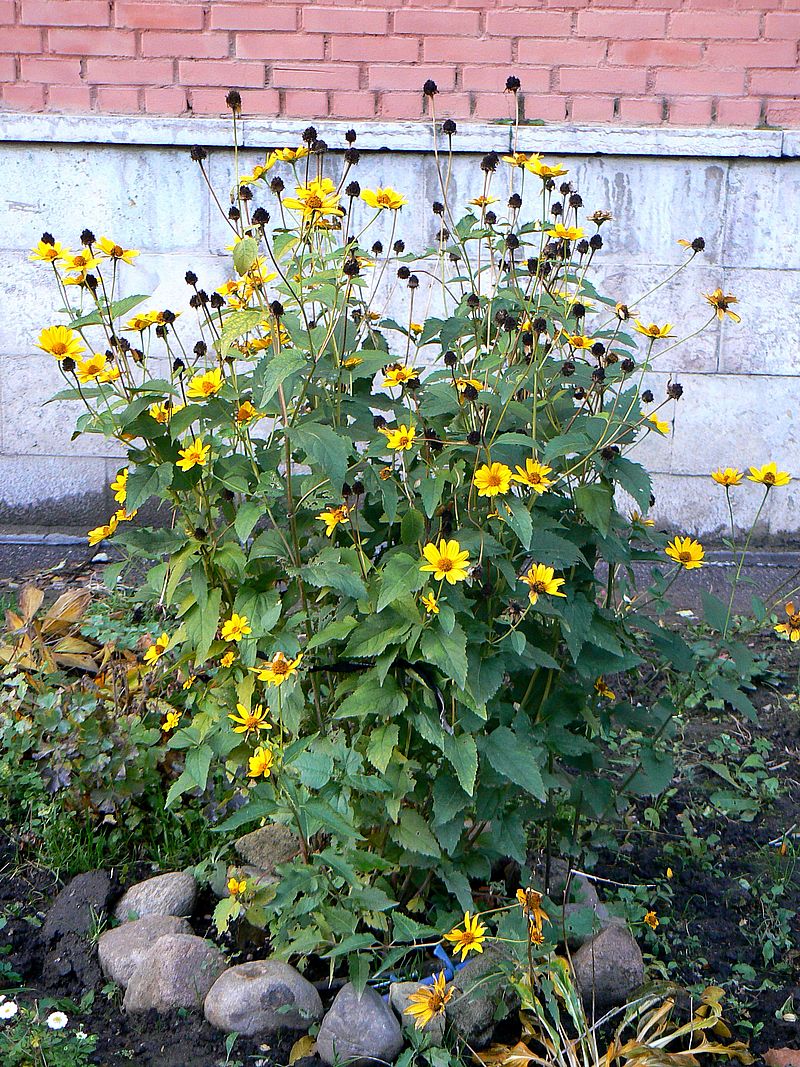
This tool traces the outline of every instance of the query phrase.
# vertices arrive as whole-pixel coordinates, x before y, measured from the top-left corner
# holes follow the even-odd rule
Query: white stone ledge
[[[608,127],[597,125],[552,125],[520,126],[517,148],[522,151],[541,151],[549,154],[715,158],[800,158],[800,132],[768,129],[748,130],[732,128]],[[230,146],[232,134],[230,120],[213,118],[163,118],[144,116],[76,115],[0,112],[0,141],[30,143],[165,146]],[[433,141],[431,124],[423,122],[363,122],[321,121],[314,123],[320,137],[336,148],[344,145],[344,131],[351,127],[358,132],[358,148],[367,151],[389,150],[404,152],[429,151]],[[302,120],[244,118],[241,141],[243,147],[262,148],[296,142],[305,124]],[[460,123],[452,145],[459,154],[509,149],[513,131],[507,124]],[[443,147],[448,140],[440,135],[438,142]]]

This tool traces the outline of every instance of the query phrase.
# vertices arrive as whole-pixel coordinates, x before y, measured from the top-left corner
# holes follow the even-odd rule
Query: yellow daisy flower
[[[517,473],[512,476],[512,480],[533,489],[538,494],[543,494],[554,483],[548,476],[553,472],[551,467],[541,464],[537,460],[530,458],[526,460],[525,467],[516,466]]]
[[[60,361],[69,357],[76,361],[85,350],[80,337],[75,331],[62,325],[52,326],[41,331],[36,347],[47,353],[52,355]]]
[[[235,709],[238,714],[230,713],[227,717],[234,723],[233,732],[238,733],[244,733],[257,732],[263,730],[271,730],[271,725],[265,719],[269,709],[260,704],[251,709],[238,702]]]
[[[171,416],[185,407],[183,403],[176,403],[171,400],[155,403],[150,406],[148,410],[149,415],[159,423],[164,425],[169,423]]]
[[[492,204],[498,202],[498,198],[490,195],[480,195],[469,200],[468,203],[471,205],[483,208]]]
[[[510,154],[502,156],[502,161],[513,167],[521,168],[530,160],[530,154],[521,152],[514,152]]]
[[[712,472],[711,476],[714,481],[719,484],[726,487],[737,486],[742,482],[744,475],[737,468],[727,467],[725,468],[720,468]]]
[[[709,294],[702,294],[704,299],[715,309],[717,319],[722,321],[727,313],[730,319],[736,323],[741,322],[741,317],[736,313],[730,309],[730,305],[738,303],[738,298],[730,294],[725,294],[719,287]]]
[[[336,507],[330,508],[324,511],[317,516],[318,520],[323,521],[326,525],[325,535],[330,537],[340,523],[347,521],[349,514],[349,509],[345,503]]]
[[[407,200],[393,189],[389,187],[374,190],[364,189],[361,194],[361,199],[369,206],[379,210],[386,209],[395,211],[407,204]]]
[[[303,220],[311,225],[318,225],[325,221],[326,216],[338,218],[345,214],[339,206],[340,198],[336,191],[336,187],[330,178],[312,179],[306,186],[301,185],[296,187],[296,196],[292,198],[286,198],[283,202],[286,207],[301,213]]]
[[[175,711],[169,711],[166,715],[162,725],[162,730],[165,732],[170,732],[178,727],[180,720],[180,714]]]
[[[483,953],[483,945],[486,935],[486,926],[480,922],[478,916],[471,917],[469,910],[464,914],[464,929],[455,928],[445,935],[445,939],[455,946],[454,951],[455,956],[460,953],[463,961],[471,950],[478,953]]]
[[[287,658],[282,651],[278,651],[271,661],[267,661],[260,667],[251,668],[257,675],[259,681],[278,686],[295,673],[303,657],[302,652],[294,659]]]
[[[512,477],[512,473],[509,467],[499,462],[494,462],[490,464],[485,464],[476,470],[473,481],[478,490],[478,497],[492,497],[506,494],[510,488]]]
[[[89,546],[95,546],[105,539],[109,538],[113,535],[117,528],[119,520],[115,514],[110,518],[108,523],[100,526],[88,531],[87,536]]]
[[[555,239],[570,241],[576,241],[583,237],[584,233],[583,229],[579,227],[569,227],[565,226],[561,223],[556,223],[552,228],[546,231],[547,235]]]
[[[241,425],[262,417],[260,413],[255,408],[251,401],[247,400],[240,404],[236,412],[236,422]]]
[[[555,577],[554,568],[541,563],[536,563],[531,566],[526,574],[521,576],[520,580],[529,586],[529,599],[531,604],[535,605],[541,595],[547,595],[565,598],[566,594],[560,591],[560,586],[565,584],[565,579]]]
[[[66,271],[73,271],[85,276],[86,272],[95,269],[98,265],[100,261],[97,257],[87,250],[77,252],[72,254],[65,250],[64,254],[61,256],[62,268]]]
[[[144,655],[144,662],[150,664],[155,664],[168,650],[170,643],[170,639],[168,634],[165,632],[149,646]]]
[[[404,1014],[414,1017],[416,1029],[421,1030],[433,1019],[444,1014],[446,1005],[452,997],[454,991],[452,986],[447,990],[446,985],[446,980],[444,972],[440,972],[435,978],[431,985],[423,986],[416,992],[411,994]]]
[[[383,383],[383,387],[392,387],[401,386],[410,380],[418,377],[419,373],[416,368],[404,366],[398,363],[387,366]]]
[[[432,542],[427,543],[423,549],[423,556],[428,562],[420,567],[420,571],[433,573],[435,581],[446,580],[450,585],[466,579],[468,574],[469,554],[468,550],[461,550],[459,541],[440,539],[438,547]]]
[[[229,668],[234,662],[236,658],[236,654],[234,650],[229,650],[220,657],[220,666],[223,668]]]
[[[29,259],[32,261],[54,262],[62,260],[71,255],[69,249],[65,248],[61,243],[54,241],[50,243],[46,241],[40,240],[32,250]]]
[[[125,504],[127,493],[127,485],[129,470],[127,467],[119,471],[110,485],[111,490],[114,492],[114,497],[115,501],[121,504]]]
[[[421,596],[421,602],[425,608],[427,614],[439,615],[440,611],[437,599],[433,592],[429,592]]]
[[[657,929],[660,924],[657,916],[654,911],[648,911],[645,915],[643,921],[648,926],[654,931]]]
[[[387,439],[387,445],[390,450],[410,450],[416,441],[416,433],[415,428],[411,425],[402,424],[394,429],[385,431]]]
[[[202,438],[195,438],[192,443],[185,448],[179,450],[179,456],[182,458],[177,461],[177,466],[182,470],[187,472],[195,466],[204,466],[207,464],[210,451],[210,445],[204,444]]]
[[[187,387],[187,396],[192,399],[205,400],[217,394],[223,386],[224,381],[221,369],[216,368],[207,372],[193,376]]]
[[[244,637],[252,633],[247,615],[240,615],[234,612],[228,620],[222,624],[220,633],[222,640],[238,642]]]
[[[703,564],[704,550],[700,542],[689,537],[676,536],[665,548],[665,554],[687,570],[700,568]]]
[[[138,250],[126,249],[105,237],[101,237],[97,243],[105,257],[118,261],[120,260],[130,264],[140,254]]]
[[[525,168],[543,179],[554,178],[568,174],[568,169],[564,168],[561,164],[549,165],[542,163],[540,154],[536,153],[531,155],[525,164]]]
[[[612,701],[616,699],[616,694],[607,684],[604,676],[602,675],[596,679],[594,686],[595,690],[600,697]]]
[[[669,423],[659,419],[657,413],[652,413],[647,417],[647,421],[651,423],[654,427],[657,430],[662,434],[667,435],[670,431],[670,427]]]
[[[785,606],[785,610],[787,617],[787,622],[775,625],[775,632],[784,635],[792,642],[800,641],[800,610],[796,611],[795,606],[793,602],[788,602]]]
[[[272,751],[267,747],[260,745],[249,759],[248,774],[251,777],[264,777],[266,778],[270,776],[274,760]]]
[[[652,323],[648,325],[643,323],[639,320],[636,320],[635,331],[651,339],[663,339],[671,335],[672,328],[672,324],[667,323],[662,326]]]
[[[235,877],[231,877],[227,883],[227,888],[230,896],[236,897],[244,893],[247,888],[247,880],[240,880]]]
[[[78,359],[76,367],[76,374],[80,383],[85,384],[99,379],[108,371],[107,359],[106,355],[102,353],[96,353],[85,359]]]
[[[786,471],[778,471],[775,462],[770,462],[759,468],[751,466],[748,480],[764,485],[768,488],[774,487],[782,487],[789,484],[791,480],[791,476]]]

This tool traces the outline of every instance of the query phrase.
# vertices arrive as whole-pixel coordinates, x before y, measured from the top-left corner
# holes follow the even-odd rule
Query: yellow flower
[[[249,764],[248,775],[251,777],[269,777],[274,760],[272,751],[268,748],[260,745],[249,759]]]
[[[444,1014],[446,1005],[452,997],[454,991],[452,986],[447,990],[446,985],[445,972],[440,972],[435,978],[431,985],[423,986],[416,992],[410,995],[404,1014],[415,1016],[415,1029],[422,1030],[433,1019]]]
[[[114,517],[120,522],[131,521],[138,513],[138,508],[129,514],[124,507],[117,509]]]
[[[109,383],[117,380],[120,378],[121,374],[120,368],[112,364],[107,363],[104,369],[98,374],[97,379],[100,383]]]
[[[36,346],[43,351],[54,356],[60,361],[68,357],[77,360],[85,350],[77,333],[68,327],[59,325],[42,329]]]
[[[238,408],[236,414],[236,422],[240,425],[262,417],[251,402],[248,400],[241,403]]]
[[[461,550],[459,541],[440,539],[438,547],[432,542],[427,543],[423,549],[423,556],[428,562],[420,567],[420,571],[433,573],[435,580],[440,581],[444,579],[451,585],[466,579],[468,574],[469,554],[468,550]]]
[[[719,484],[727,487],[739,485],[742,481],[744,476],[737,468],[727,467],[721,468],[711,473],[712,479]]]
[[[303,657],[301,652],[295,659],[289,659],[279,650],[271,661],[266,661],[263,666],[250,669],[257,673],[258,680],[272,685],[279,686],[288,678],[295,673]]]
[[[326,528],[325,532],[328,537],[332,535],[338,524],[345,522],[348,518],[349,512],[347,505],[343,504],[324,511],[317,516],[318,520],[322,521],[326,524]]]
[[[150,664],[154,664],[167,652],[170,642],[169,634],[165,632],[149,646],[144,655],[144,662]]]
[[[422,324],[414,322],[409,323],[409,331],[414,334],[418,334],[422,332],[423,328]]]
[[[525,467],[516,466],[517,474],[512,475],[512,480],[533,489],[538,494],[543,494],[554,483],[548,476],[553,471],[551,467],[540,464],[537,460],[530,458],[526,460]]]
[[[749,481],[765,485],[768,489],[774,486],[779,487],[787,485],[791,480],[791,476],[786,471],[778,471],[775,461],[766,464],[759,468],[750,466]]]
[[[648,325],[643,323],[637,318],[635,326],[635,331],[647,337],[654,339],[662,339],[671,335],[672,328],[672,324],[667,323],[662,326],[652,323]]]
[[[383,387],[390,387],[401,386],[410,380],[418,377],[419,372],[416,368],[404,366],[398,363],[387,366],[383,383]]]
[[[115,260],[121,260],[129,264],[133,263],[133,259],[139,255],[139,251],[131,249],[126,249],[105,237],[101,237],[97,243],[104,254],[107,258]]]
[[[497,202],[499,198],[489,195],[482,195],[475,197],[468,201],[469,204],[483,208]]]
[[[220,666],[223,668],[229,668],[234,662],[236,658],[236,654],[234,650],[229,650],[220,657]]]
[[[455,956],[461,953],[463,961],[467,955],[471,951],[478,953],[483,953],[483,944],[486,934],[486,926],[480,922],[478,916],[472,917],[468,910],[464,916],[464,929],[455,928],[445,935],[445,939],[455,945],[454,952]]]
[[[155,403],[150,406],[148,410],[150,416],[160,424],[168,424],[172,415],[186,406],[181,403],[176,403],[171,400],[166,401]]]
[[[76,372],[78,379],[82,384],[86,384],[91,381],[98,379],[106,373],[107,369],[107,357],[102,353],[96,353],[85,359],[78,359],[76,368]]]
[[[439,615],[440,611],[437,599],[433,592],[430,592],[421,596],[421,601],[425,608],[427,614]]]
[[[502,161],[505,162],[511,166],[519,168],[523,167],[530,159],[530,154],[521,152],[514,152],[511,154],[502,156]]]
[[[238,724],[233,727],[233,733],[249,733],[253,731],[270,730],[271,726],[265,719],[269,709],[265,709],[263,705],[259,704],[252,709],[248,709],[244,704],[237,703],[236,708],[237,714],[231,713],[227,716],[233,723]]]
[[[195,438],[192,443],[185,448],[179,450],[179,454],[182,458],[177,461],[177,466],[184,471],[188,471],[195,466],[204,466],[207,464],[210,451],[210,445],[204,444],[202,438]]]
[[[579,227],[567,227],[560,223],[556,223],[552,228],[546,231],[547,235],[553,238],[568,241],[576,241],[583,237],[584,233],[583,229]]]
[[[71,252],[60,243],[55,241],[51,243],[40,240],[32,250],[29,259],[32,261],[55,262],[70,256]]]
[[[630,522],[633,524],[638,524],[647,527],[655,527],[655,521],[642,515],[638,510],[634,509],[630,515]]]
[[[665,547],[665,553],[672,559],[687,570],[700,568],[703,564],[704,549],[698,541],[689,537],[682,537],[677,536]]]
[[[187,388],[187,396],[193,399],[198,399],[202,400],[210,398],[220,391],[224,383],[221,369],[215,368],[205,373],[193,376]]]
[[[610,688],[606,682],[605,677],[602,675],[596,679],[594,686],[595,690],[601,698],[609,700],[616,700],[616,693]]]
[[[247,880],[239,880],[234,877],[232,877],[228,880],[227,887],[230,896],[236,897],[244,893],[247,888]]]
[[[536,604],[540,595],[548,595],[560,597],[566,597],[565,593],[559,591],[561,585],[565,584],[565,579],[555,577],[553,568],[541,563],[532,564],[526,575],[521,575],[520,580],[529,586],[529,600],[532,605]]]
[[[532,924],[540,930],[542,926],[543,922],[550,922],[549,918],[541,906],[542,900],[542,895],[531,887],[517,889],[516,895],[517,900],[521,907],[525,916],[531,919]]]
[[[524,165],[526,169],[544,179],[559,177],[568,173],[568,170],[558,164],[552,166],[542,163],[540,154],[536,153],[531,155]]]
[[[666,870],[666,877],[671,880],[674,876],[674,873],[671,867],[667,867]]]
[[[118,525],[118,519],[115,515],[110,518],[108,523],[100,526],[89,531],[87,535],[88,542],[90,546],[94,546],[98,544],[103,540],[111,537],[114,533]]]
[[[499,495],[504,495],[509,491],[512,478],[512,473],[509,467],[499,462],[495,462],[483,465],[474,473],[473,484],[478,488],[478,496],[490,498]]]
[[[484,382],[478,379],[458,377],[453,381],[460,398],[468,386],[471,386],[479,392],[484,389]]]
[[[738,298],[730,294],[725,294],[719,287],[709,294],[702,294],[704,298],[715,310],[717,319],[722,321],[726,313],[730,319],[736,323],[741,322],[741,317],[736,313],[730,309],[730,305],[738,302]]]
[[[126,322],[126,329],[137,332],[143,332],[144,330],[157,323],[158,312],[151,311],[146,313],[138,313]]]
[[[121,504],[125,504],[127,493],[127,485],[129,470],[127,467],[119,471],[116,476],[115,480],[110,483],[110,487],[114,493],[114,500]]]
[[[244,637],[252,633],[247,615],[240,615],[234,612],[231,616],[222,626],[220,631],[222,640],[238,642]]]
[[[669,423],[659,419],[657,413],[651,413],[646,419],[661,433],[666,435],[669,434],[670,428]]]
[[[649,911],[645,914],[643,922],[655,931],[660,924],[656,914],[654,911]]]
[[[184,681],[182,685],[182,690],[190,690],[195,682],[196,678],[194,674],[190,673]]]
[[[162,730],[165,732],[169,732],[175,729],[179,725],[180,719],[180,713],[173,711],[167,713],[162,724]]]
[[[82,251],[72,254],[65,250],[61,258],[63,269],[67,271],[74,271],[84,275],[87,271],[92,270],[97,267],[100,261],[90,251]]]
[[[286,198],[283,202],[285,206],[302,214],[303,220],[311,225],[317,225],[325,221],[325,216],[340,217],[345,213],[339,206],[339,196],[336,192],[336,188],[330,178],[312,179],[306,186],[296,186],[296,198]]]
[[[308,155],[310,149],[304,145],[297,148],[286,148],[273,150],[267,159],[267,169],[273,165],[275,161],[279,161],[289,163],[293,163]]]
[[[591,215],[587,216],[587,220],[592,222],[599,227],[604,223],[613,219],[613,214],[606,210],[599,209],[594,211]]]
[[[791,642],[800,641],[800,610],[795,611],[795,606],[793,602],[788,602],[785,606],[785,611],[787,615],[787,622],[775,625],[775,632],[785,635]]]
[[[575,349],[584,350],[591,349],[594,343],[593,339],[585,335],[579,334],[570,335],[566,330],[563,334],[564,339]]]
[[[398,210],[408,202],[405,198],[390,187],[387,187],[374,190],[365,189],[361,194],[361,199],[370,207],[378,209]]]
[[[387,441],[388,448],[392,450],[410,450],[416,441],[416,433],[415,428],[411,425],[402,424],[395,429],[386,431]]]
[[[636,317],[638,313],[635,309],[624,303],[619,302],[615,304],[615,316],[621,321],[627,321],[632,317]]]
[[[363,363],[363,358],[356,356],[350,356],[342,361],[342,367],[349,370],[355,368]]]

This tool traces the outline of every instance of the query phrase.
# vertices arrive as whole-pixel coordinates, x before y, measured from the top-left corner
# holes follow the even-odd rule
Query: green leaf
[[[436,858],[441,857],[441,851],[435,837],[421,814],[414,809],[406,809],[401,813],[399,826],[394,829],[392,835],[402,847],[411,852]]]
[[[272,399],[285,380],[295,373],[307,368],[308,362],[305,356],[295,349],[283,349],[269,361],[263,374],[262,385],[262,391],[258,406],[265,407]]]
[[[335,714],[335,718],[362,718],[376,714],[376,708],[384,719],[401,713],[407,707],[408,699],[392,676],[387,676],[382,685],[373,672],[359,682],[355,690],[344,699]]]
[[[237,535],[242,542],[246,542],[259,519],[263,516],[264,512],[263,507],[259,504],[253,501],[247,501],[238,508],[234,522],[234,527]]]
[[[403,544],[408,545],[412,545],[420,541],[423,535],[425,526],[424,519],[420,512],[415,509],[411,508],[403,515],[401,522],[401,539]]]
[[[318,423],[307,423],[292,429],[291,434],[292,446],[302,449],[310,462],[321,468],[329,478],[334,490],[337,495],[346,479],[349,458],[352,446],[350,440],[341,436],[329,427]]]
[[[395,621],[390,622],[376,614],[365,617],[351,637],[346,648],[346,655],[357,657],[371,657],[381,655],[390,645],[400,643],[406,636],[411,628],[411,623],[405,620],[397,620],[397,615],[392,613]]]
[[[447,634],[435,625],[428,627],[422,635],[421,648],[424,658],[434,664],[449,678],[453,679],[461,689],[466,685],[467,673],[466,636],[460,625],[456,623],[451,634]]]
[[[410,917],[396,910],[392,916],[392,940],[400,944],[409,943],[419,940],[427,940],[438,933],[435,928],[422,924]]]
[[[420,490],[425,513],[430,519],[438,506],[440,501],[447,476],[445,471],[439,470],[434,477],[424,477],[421,483]]]
[[[386,770],[392,757],[393,751],[399,740],[399,727],[395,724],[386,724],[372,730],[367,747],[366,756],[370,763],[383,774]]]
[[[381,612],[386,606],[407,595],[415,592],[422,588],[426,581],[426,574],[420,571],[420,559],[411,556],[404,552],[397,552],[389,558],[381,573],[381,589],[377,604],[377,612]]]
[[[502,726],[495,729],[484,741],[483,751],[492,766],[497,772],[541,801],[546,800],[546,792],[543,782],[539,764],[544,761],[544,753],[509,728]]]
[[[256,261],[258,254],[258,243],[256,239],[252,237],[245,237],[236,242],[233,251],[233,260],[234,268],[240,276],[246,274]]]
[[[727,606],[718,598],[705,589],[701,589],[701,596],[705,619],[710,626],[721,633],[725,630],[728,619],[728,611]]]
[[[652,483],[649,475],[642,465],[620,456],[615,456],[613,460],[607,464],[608,476],[615,480],[636,502],[642,513],[646,513],[649,508],[652,489]]]
[[[308,819],[317,821],[321,826],[330,830],[336,835],[349,839],[362,839],[361,835],[354,828],[341,814],[325,801],[318,798],[305,800],[303,807],[304,814]]]
[[[246,309],[233,312],[224,319],[224,324],[220,336],[214,344],[222,360],[228,355],[233,341],[252,330],[264,320],[265,312],[259,309]]]
[[[524,549],[529,550],[533,529],[531,514],[523,500],[515,497],[508,497],[502,501],[498,507],[498,513],[506,520]]]
[[[597,483],[575,487],[574,498],[577,506],[586,518],[587,522],[605,536],[609,533],[613,507],[613,494],[611,488],[605,485]]]
[[[290,766],[298,771],[302,784],[309,789],[317,791],[326,786],[332,777],[334,765],[332,757],[328,753],[309,751],[304,751],[292,760]]]
[[[195,648],[195,666],[199,666],[205,662],[219,625],[219,618],[222,590],[217,588],[210,590],[206,603],[203,607],[198,605],[192,610],[191,617],[187,616],[186,622],[187,628],[187,635]]]
[[[173,465],[169,463],[163,463],[156,467],[148,466],[138,466],[128,478],[127,489],[126,509],[130,514],[153,496],[158,496],[171,482],[174,471]]]
[[[150,297],[138,294],[129,296],[113,302],[110,306],[104,304],[104,309],[109,313],[111,318],[115,319],[125,314]],[[91,312],[72,320],[69,324],[69,328],[76,329],[89,325],[95,325],[102,322],[100,311],[95,310]]]
[[[309,640],[306,646],[306,650],[309,651],[321,645],[332,642],[343,640],[350,634],[357,624],[355,618],[348,616],[341,620],[337,620],[329,624],[320,631]]]
[[[341,562],[340,551],[332,548],[326,548],[319,553],[317,557],[304,566],[301,571],[304,581],[317,588],[330,587],[343,594],[357,600],[366,596],[366,588],[362,579],[351,562]]]
[[[477,748],[475,738],[470,734],[462,734],[458,736],[444,734],[442,740],[442,747],[446,757],[455,769],[461,787],[469,796],[473,795],[475,786],[478,764]]]

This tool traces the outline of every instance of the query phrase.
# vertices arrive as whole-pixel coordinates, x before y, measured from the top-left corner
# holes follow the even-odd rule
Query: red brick
[[[280,100],[278,91],[271,89],[248,89],[242,93],[243,109],[244,116],[259,117],[277,117],[280,112]],[[219,87],[213,88],[194,88],[189,92],[193,112],[206,115],[231,115],[225,103],[225,92]]]
[[[306,32],[319,33],[335,33],[386,34],[388,27],[388,13],[384,10],[379,10],[344,8],[327,8],[315,6],[308,6],[303,9],[302,18],[303,28]]]
[[[14,0],[0,0],[0,24],[5,25],[11,25],[16,21]]]
[[[735,39],[758,38],[760,17],[756,14],[738,13],[723,11],[680,11],[672,13],[669,20],[669,36],[684,39]]]
[[[152,56],[201,58],[210,59],[227,57],[229,53],[228,36],[224,33],[211,34],[176,32],[144,31],[141,38],[142,55],[146,57]]]
[[[422,92],[413,93],[407,92],[388,92],[380,94],[378,102],[378,114],[381,118],[394,119],[413,119],[422,118]]]
[[[80,61],[77,57],[68,59],[51,57],[35,57],[21,57],[21,81],[51,83],[55,82],[70,83],[79,83],[81,75],[81,66]],[[11,81],[14,77],[12,60],[11,64],[12,72],[8,77]]]
[[[611,63],[640,66],[692,66],[700,62],[702,54],[701,44],[674,40],[639,40],[637,41],[613,41],[609,43],[608,58]]]
[[[241,62],[234,60],[225,61],[201,60],[180,60],[178,66],[178,80],[180,84],[202,86],[250,87],[257,88],[263,87],[265,78],[264,64]]]
[[[144,85],[165,85],[173,83],[173,64],[171,60],[157,59],[141,59],[119,60],[99,58],[87,60],[87,71],[86,77],[89,82],[95,84],[129,85],[133,84]]]
[[[754,127],[760,124],[761,118],[761,101],[754,98],[748,98],[734,99],[729,98],[720,100],[717,109],[716,121],[720,125],[728,125]]]
[[[164,88],[144,88],[144,111],[151,114],[163,114],[178,115],[188,111],[187,91],[179,87],[168,87]]]
[[[48,89],[48,110],[60,112],[72,111],[77,112],[88,112],[91,107],[91,96],[89,86],[81,85],[50,85]]]
[[[271,83],[278,88],[333,90],[355,90],[359,88],[359,67],[355,65],[335,64],[315,66],[307,63],[299,66],[288,66],[273,64]]]
[[[477,40],[466,38],[428,37],[423,40],[423,51],[425,62],[474,62],[477,56],[484,63],[511,63],[511,39],[487,38]]]
[[[638,96],[646,92],[647,75],[644,69],[613,67],[615,68],[601,67],[594,68],[574,67],[561,67],[558,72],[559,87],[563,92],[592,94],[593,93],[630,93]]]
[[[577,122],[610,122],[613,118],[614,98],[595,95],[577,97],[573,99],[571,110],[571,120]]]
[[[0,31],[0,40],[3,52],[7,54],[41,54],[44,50],[42,45],[43,31],[37,27],[19,26],[1,26]]]
[[[471,117],[476,120],[488,120],[488,121],[513,119],[515,114],[514,102],[510,95],[503,92],[477,92],[474,98],[474,110]]]
[[[503,92],[508,74],[508,67],[476,66],[464,66],[462,70],[462,85],[464,89],[485,92]],[[550,85],[550,70],[545,68],[534,69],[530,68],[521,69],[515,65],[514,72],[520,79],[522,83],[522,89],[527,92],[548,92]],[[512,94],[505,94],[509,99]]]
[[[775,99],[768,102],[766,110],[766,123],[775,126],[781,126],[796,127],[800,126],[800,99]]]
[[[96,103],[99,111],[115,113],[138,113],[140,109],[140,89],[132,87],[100,87],[97,92]]]
[[[535,94],[528,98],[524,99],[525,116],[526,120],[540,120],[556,122],[565,122],[567,115],[567,98],[559,95],[543,95]]]
[[[216,2],[211,5],[210,14],[210,26],[215,29],[287,31],[296,30],[298,22],[298,11],[294,6],[286,6],[267,3],[261,0],[256,3],[226,3]]]
[[[619,109],[619,119],[624,123],[651,124],[659,124],[663,122],[664,109],[661,98],[648,97],[644,98],[621,98]]]
[[[666,95],[675,94],[685,96],[740,96],[744,94],[745,76],[743,71],[711,71],[692,69],[658,69],[655,74],[654,92]]]
[[[420,65],[392,65],[370,64],[368,68],[368,78],[370,87],[379,90],[420,91],[427,78],[435,80],[440,90],[452,90],[455,86],[456,68],[438,65],[427,67]]]
[[[435,115],[438,123],[447,118],[460,119],[469,119],[474,117],[473,113],[477,96],[473,94],[464,92],[442,92],[435,99]],[[484,94],[487,104],[492,94]],[[427,113],[429,118],[433,115],[433,111],[429,108]],[[502,112],[502,117],[507,117],[506,112]]]
[[[711,121],[711,101],[707,99],[690,99],[688,100],[671,100],[669,106],[669,123],[676,126],[687,125],[709,125]]]
[[[651,12],[606,10],[594,9],[579,12],[577,22],[577,36],[629,39],[651,39],[663,36],[666,22],[666,14],[657,12]]]
[[[521,39],[518,44],[518,56],[520,63],[547,66],[559,65],[567,58],[579,54],[581,63],[588,66],[604,62],[609,44],[604,40],[582,40],[577,51],[574,40],[567,38],[562,39]]]
[[[331,57],[333,61],[393,63],[416,63],[418,56],[418,43],[415,38],[342,36],[336,35],[331,38]]]
[[[112,29],[48,29],[48,40],[50,52],[57,54],[73,54],[81,56],[110,56],[131,57],[136,54],[136,41],[134,32]]]
[[[54,26],[109,26],[109,5],[107,0],[22,0],[21,23],[28,24]]]
[[[16,64],[14,58],[10,56],[0,56],[0,79],[4,82],[13,82],[16,77]],[[33,79],[36,80],[50,80],[48,79]]]
[[[289,90],[283,95],[284,103],[283,112],[288,117],[294,117],[306,119],[317,119],[327,117],[328,113],[327,94],[323,92],[296,90]]]
[[[334,91],[331,95],[330,102],[330,115],[337,118],[352,119],[371,119],[375,117],[376,107],[376,98],[374,93],[366,91],[352,92],[338,92]]]
[[[520,10],[512,13],[501,11],[489,12],[487,16],[487,34],[491,36],[511,36],[523,38],[538,37],[565,37],[571,35],[572,17],[569,12]]]
[[[273,60],[321,60],[324,56],[324,42],[321,37],[296,34],[258,33],[236,33],[236,56],[248,59]]]
[[[152,30],[159,29],[189,31],[203,29],[203,8],[201,4],[194,3],[132,2],[128,0],[115,0],[115,22],[116,26],[134,29],[138,28]]]
[[[22,110],[42,110],[44,106],[44,87],[39,84],[30,84],[18,83],[16,84],[8,84],[3,87],[3,102],[6,107]]]
[[[734,68],[794,68],[797,64],[797,43],[787,41],[754,41],[752,42],[711,42],[707,45],[703,62],[705,66],[717,69]]]
[[[394,16],[394,32],[401,33],[426,35],[445,34],[452,34],[476,36],[480,35],[480,12],[460,12],[456,14],[451,10],[423,10],[407,9],[398,11]]]
[[[800,37],[800,14],[779,13],[771,12],[766,15],[764,25],[764,34],[765,38],[786,39],[797,41]]]
[[[800,71],[753,71],[750,76],[750,95],[758,94],[771,95],[778,97],[785,97],[793,95],[800,95]]]

